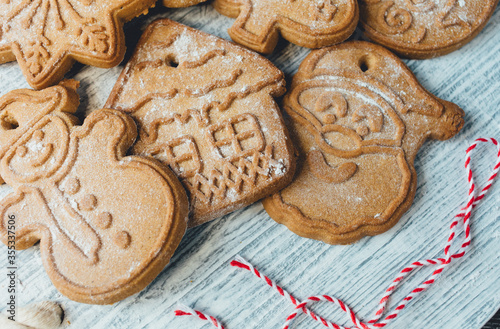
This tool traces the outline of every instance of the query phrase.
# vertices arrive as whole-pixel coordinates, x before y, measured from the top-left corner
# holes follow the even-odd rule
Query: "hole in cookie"
[[[362,72],[366,72],[369,68],[367,63],[364,58],[360,63],[360,68]]]
[[[179,62],[175,55],[176,54],[168,54],[165,60],[165,64],[166,64],[171,67],[176,68],[179,66]]]
[[[179,64],[177,60],[175,59],[171,59],[170,64],[171,67],[176,68],[177,68]]]
[[[366,54],[366,55],[361,56],[358,61],[358,65],[360,69],[363,73],[376,68],[378,65],[378,61],[377,57],[370,54]]]
[[[13,130],[19,127],[19,124],[16,119],[10,116],[6,116],[6,117],[0,119],[1,121],[0,120],[1,127],[5,130]]]

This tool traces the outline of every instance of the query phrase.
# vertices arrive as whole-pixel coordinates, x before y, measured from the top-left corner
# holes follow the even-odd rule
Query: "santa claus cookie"
[[[228,31],[232,39],[236,42],[256,51],[267,54],[273,51],[280,35],[288,41],[301,46],[311,48],[318,48],[335,44],[343,41],[349,37],[355,29],[358,21],[358,5],[356,0],[214,0],[213,5],[217,11],[226,16],[237,18],[234,24]]]
[[[447,54],[463,46],[475,37],[484,27],[493,13],[499,0],[484,0],[480,1],[460,0],[360,0],[360,20],[367,36],[374,41],[383,45],[406,57],[415,58],[428,58]]]
[[[183,188],[174,175],[165,167],[153,160],[134,156],[124,156],[136,137],[136,127],[132,119],[117,110],[98,110],[89,115],[82,126],[77,126],[75,117],[70,114],[77,110],[78,100],[75,81],[65,81],[64,84],[40,91],[22,90],[13,91],[0,98],[0,176],[15,191],[0,201],[0,239],[10,247],[14,245],[16,249],[25,249],[39,241],[43,263],[49,277],[60,292],[76,301],[95,304],[114,303],[145,288],[160,272],[169,261],[187,227],[188,201]]]
[[[454,104],[437,98],[429,93],[421,86],[408,68],[393,54],[379,46],[364,42],[348,42],[334,47],[313,51],[303,62],[294,78],[291,91],[284,98],[284,108],[291,118],[291,134],[299,150],[298,171],[291,185],[263,201],[265,209],[274,220],[285,225],[299,235],[333,244],[351,243],[366,235],[375,235],[390,229],[411,205],[415,194],[417,178],[413,163],[418,150],[427,138],[444,140],[456,135],[463,125],[463,111]]]
[[[155,0],[40,0],[36,1],[16,0],[0,1],[0,63],[17,60],[29,84],[33,87],[39,89],[47,87],[58,82],[76,61],[89,65],[108,68],[118,65],[122,61],[125,51],[125,43],[122,29],[123,23],[144,12],[155,3]]]
[[[169,20],[165,19],[154,22],[146,29],[132,58],[120,76],[105,106],[129,113],[136,121],[140,130],[138,139],[132,150],[134,154],[153,156],[169,166],[178,176],[189,192],[192,210],[190,226],[198,225],[252,203],[279,190],[288,184],[292,178],[295,166],[291,144],[278,107],[273,97],[281,96],[285,91],[283,73],[261,56],[234,44]]]

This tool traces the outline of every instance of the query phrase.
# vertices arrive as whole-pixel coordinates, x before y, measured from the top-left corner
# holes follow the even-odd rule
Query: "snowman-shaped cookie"
[[[185,232],[188,209],[187,197],[181,185],[169,170],[153,160],[139,157],[124,157],[136,136],[136,128],[132,119],[120,112],[106,109],[95,111],[87,117],[82,126],[77,126],[75,117],[70,114],[77,110],[78,97],[75,91],[78,84],[74,81],[65,81],[60,85],[40,91],[22,90],[12,91],[0,99],[0,177],[15,191],[0,202],[0,238],[7,244],[9,234],[7,227],[10,219],[15,219],[16,249],[26,249],[40,239],[43,264],[50,278],[58,290],[71,299],[81,302],[97,304],[113,303],[141,290],[152,281],[168,262]]]

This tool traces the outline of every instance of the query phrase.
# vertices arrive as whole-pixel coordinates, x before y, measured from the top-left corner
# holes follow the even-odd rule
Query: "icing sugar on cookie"
[[[299,170],[290,186],[263,201],[265,209],[274,220],[285,225],[299,235],[335,244],[351,243],[366,235],[374,235],[386,231],[395,224],[412,203],[416,187],[416,174],[413,164],[414,158],[423,142],[429,138],[444,140],[456,135],[463,125],[463,111],[456,105],[433,96],[422,87],[404,64],[393,54],[379,46],[364,42],[349,42],[329,48],[313,51],[303,62],[293,80],[292,87],[284,100],[284,108],[291,118],[291,133],[300,154],[298,161]]]

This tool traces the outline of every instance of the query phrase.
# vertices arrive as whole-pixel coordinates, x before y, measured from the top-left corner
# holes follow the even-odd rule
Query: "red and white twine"
[[[478,138],[466,151],[466,157],[465,166],[469,187],[467,204],[454,218],[450,226],[450,234],[444,248],[444,258],[427,259],[414,262],[402,270],[387,288],[379,303],[379,307],[373,318],[366,322],[360,321],[356,315],[343,301],[327,295],[313,296],[301,302],[269,278],[256,269],[252,264],[238,256],[231,262],[231,266],[241,268],[249,271],[262,280],[295,306],[294,312],[287,317],[283,329],[288,329],[292,321],[302,312],[331,329],[372,329],[385,327],[390,321],[396,318],[409,302],[431,286],[442,273],[445,268],[455,260],[463,257],[469,248],[471,243],[470,222],[472,211],[483,199],[493,183],[500,169],[500,144],[493,138]],[[470,154],[480,143],[493,143],[497,148],[497,158],[491,174],[486,184],[477,195],[473,172],[470,167],[471,158]],[[401,283],[409,274],[418,269],[426,266],[436,266],[434,272],[397,305],[393,311],[382,319],[386,311],[386,307],[390,297],[396,290]],[[332,302],[348,315],[354,327],[344,327],[331,322],[317,315],[306,307],[311,303],[320,301]],[[224,328],[217,319],[186,307],[175,311],[176,316],[188,315],[195,316],[203,320],[211,322],[215,327],[220,329]],[[450,253],[451,245],[462,230],[464,234],[459,250],[454,253]]]
[[[207,321],[209,321],[212,325],[218,329],[225,329],[225,327],[214,317],[203,313],[197,310],[194,310],[187,306],[182,304],[180,304],[174,312],[175,316],[193,316],[197,317],[202,320]]]

